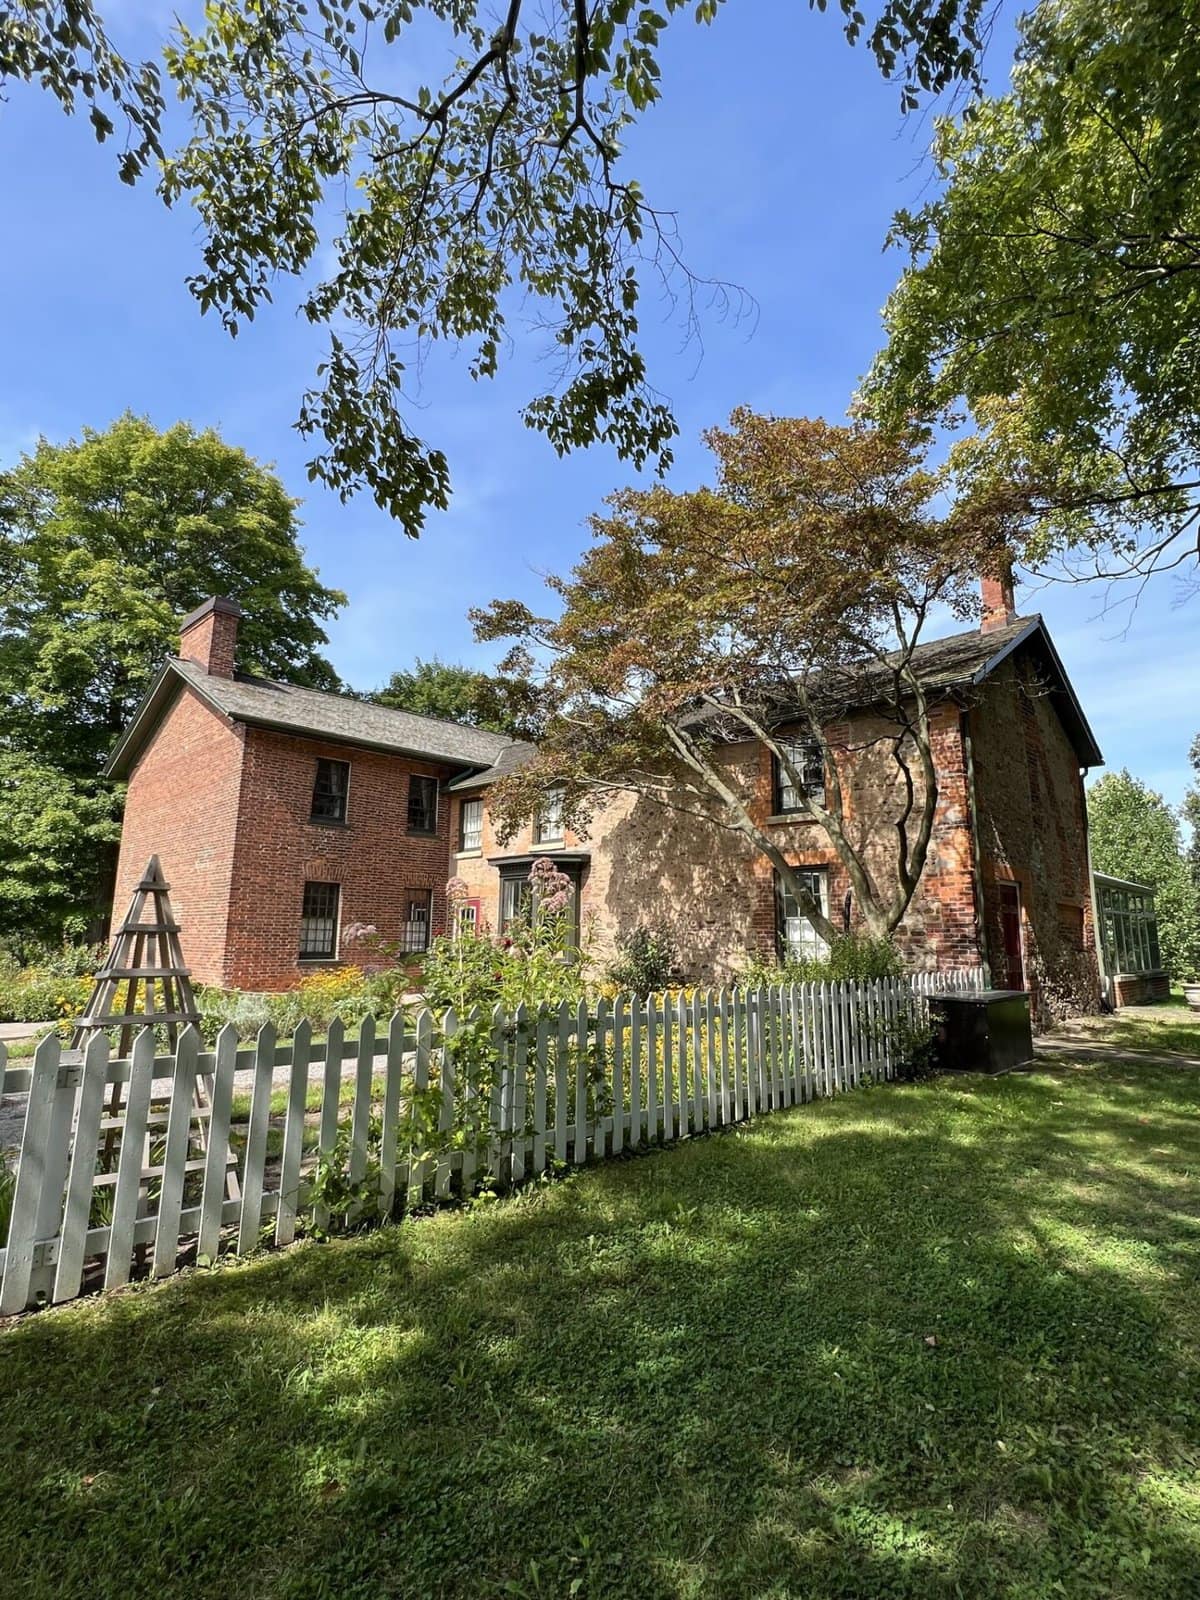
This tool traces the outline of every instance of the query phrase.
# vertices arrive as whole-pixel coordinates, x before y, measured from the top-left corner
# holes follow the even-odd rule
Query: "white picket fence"
[[[282,1045],[269,1024],[247,1048],[227,1026],[210,1052],[189,1028],[172,1056],[158,1056],[150,1029],[136,1038],[130,1058],[110,1059],[106,1038],[95,1037],[82,1057],[64,1052],[53,1036],[41,1042],[31,1065],[8,1065],[0,1048],[0,1087],[27,1098],[6,1245],[0,1252],[0,1315],[126,1283],[136,1271],[166,1277],[184,1261],[290,1242],[298,1232],[364,1223],[491,1185],[518,1184],[554,1165],[577,1164],[675,1140],[892,1076],[906,1026],[923,1018],[931,993],[984,987],[981,972],[967,969],[894,980],[668,994],[481,1017],[398,1012],[381,1032],[369,1017],[349,1040],[338,1021],[316,1042],[305,1023]]]

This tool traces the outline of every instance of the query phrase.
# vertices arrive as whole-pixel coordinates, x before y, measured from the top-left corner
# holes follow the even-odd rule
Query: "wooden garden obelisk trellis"
[[[176,1050],[181,1029],[200,1020],[169,896],[169,888],[156,855],[151,858],[133,894],[128,911],[116,933],[104,965],[97,971],[92,993],[74,1031],[70,1049],[83,1051],[97,1030],[119,1030],[117,1056],[129,1057],[135,1033],[145,1027],[164,1028],[170,1050]],[[122,1084],[113,1083],[101,1164],[109,1168],[122,1109]],[[207,1117],[212,1098],[209,1080],[197,1077],[195,1099],[200,1147],[207,1146]],[[237,1197],[237,1182],[231,1157],[228,1181],[230,1197]]]
[[[148,1026],[164,1026],[171,1049],[176,1047],[180,1028],[200,1020],[179,939],[180,929],[174,918],[166,882],[157,856],[152,856],[134,892],[128,912],[115,935],[108,957],[97,973],[91,996],[73,1034],[71,1049],[84,1049],[96,1030],[120,1030],[117,1055],[129,1056],[135,1030]]]

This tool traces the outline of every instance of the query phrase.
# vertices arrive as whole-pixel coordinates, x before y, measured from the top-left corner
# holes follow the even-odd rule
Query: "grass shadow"
[[[1200,1081],[1177,1073],[1088,1066],[995,1080],[966,1079],[862,1092],[494,1202],[326,1246],[312,1246],[30,1319],[0,1338],[0,1409],[9,1460],[0,1537],[0,1571],[21,1595],[484,1596],[804,1597],[1179,1596],[1195,1592],[1200,1563],[1200,1411],[1195,1300],[1200,1249]]]

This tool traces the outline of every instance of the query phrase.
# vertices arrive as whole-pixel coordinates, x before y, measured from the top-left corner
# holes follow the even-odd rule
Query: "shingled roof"
[[[466,792],[485,788],[522,767],[537,753],[536,745],[524,742],[513,742],[506,745],[495,762],[485,770],[469,774],[452,782],[448,787],[455,792]]]
[[[981,684],[1007,659],[1019,651],[1031,654],[1082,767],[1103,766],[1103,757],[1040,614],[1034,614],[986,631],[977,629],[920,644],[912,651],[911,664],[927,695],[934,697],[967,691]],[[854,696],[851,704],[864,708],[870,704],[876,684],[881,702],[890,691],[891,675],[882,666],[854,673],[846,687],[823,679],[813,686],[814,701],[819,705],[823,690],[829,702],[845,708],[847,694]],[[800,709],[784,696],[772,707],[771,720],[780,726],[796,719]],[[696,721],[719,720],[721,713],[710,707],[693,713]],[[735,726],[731,737],[741,737]]]
[[[340,694],[309,689],[245,674],[228,677],[208,673],[192,661],[169,658],[160,671],[109,759],[107,773],[118,778],[126,775],[176,694],[186,685],[216,711],[231,720],[293,734],[418,757],[470,769],[489,769],[513,743],[504,735],[377,705]]]
[[[518,769],[536,754],[536,746],[483,730],[381,706],[345,695],[308,689],[245,674],[228,677],[208,673],[192,661],[170,658],[159,672],[109,760],[107,774],[124,778],[178,692],[186,685],[217,712],[231,720],[294,734],[442,762],[464,769],[450,787],[459,792],[479,791]],[[1082,767],[1102,766],[1104,760],[1040,614],[987,631],[973,630],[918,645],[911,660],[928,693],[949,693],[980,684],[1018,649],[1031,651]]]

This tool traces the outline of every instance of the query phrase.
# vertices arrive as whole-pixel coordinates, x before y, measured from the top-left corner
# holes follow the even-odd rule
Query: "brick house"
[[[418,951],[445,921],[445,891],[451,853],[449,781],[497,761],[510,741],[486,732],[238,673],[233,668],[240,608],[228,600],[212,599],[182,622],[179,658],[164,663],[110,759],[108,771],[129,783],[113,904],[121,912],[149,856],[158,853],[169,882],[191,972],[201,982],[255,989],[286,988],[315,965],[338,960],[340,930],[352,920],[372,924]]]
[[[622,795],[604,805],[586,839],[565,828],[552,796],[537,819],[501,845],[487,804],[491,786],[532,754],[532,747],[476,730],[234,673],[238,609],[217,599],[185,620],[179,660],[166,662],[109,765],[130,782],[116,894],[119,905],[150,854],[157,852],[171,881],[193,970],[203,980],[256,988],[285,986],[314,963],[356,957],[339,943],[339,928],[365,921],[416,949],[445,925],[444,882],[453,874],[469,885],[466,918],[499,930],[526,900],[531,862],[550,855],[576,885],[576,920],[599,959],[640,922],[670,927],[689,977],[723,982],[754,949],[817,946],[814,930],[795,911],[769,863],[742,837],[642,796]],[[997,985],[1032,988],[1040,1016],[1095,1007],[1098,987],[1089,884],[1083,773],[1103,760],[1042,619],[1016,617],[1011,585],[986,581],[983,628],[920,645],[915,661],[931,704],[939,799],[925,874],[897,936],[911,967],[988,965]],[[855,907],[843,867],[818,826],[800,816],[767,751],[747,742],[723,753],[730,777],[838,925],[855,926]],[[874,789],[888,779],[863,761],[848,786],[848,817],[870,851]],[[869,747],[870,710],[861,710],[826,737],[854,748]]]

